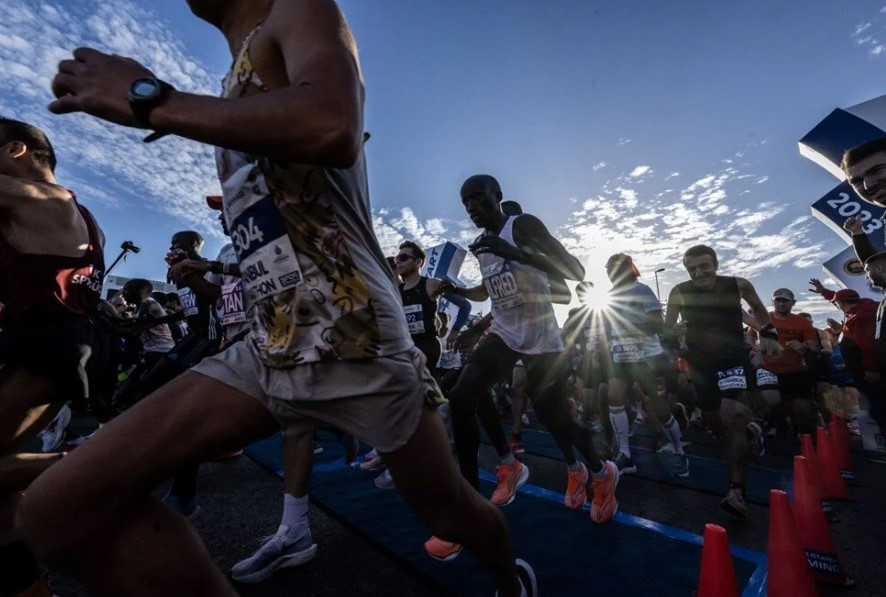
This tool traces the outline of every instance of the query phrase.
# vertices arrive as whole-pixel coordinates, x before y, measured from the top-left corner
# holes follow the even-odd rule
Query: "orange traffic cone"
[[[837,457],[832,448],[827,431],[823,428],[817,428],[816,454],[824,488],[824,494],[828,499],[844,501],[849,501],[850,497],[845,483],[840,473],[840,469]]]
[[[697,592],[697,597],[739,597],[739,592],[728,542],[727,532],[723,527],[713,524],[706,524],[705,529],[700,573]]]
[[[834,510],[833,504],[831,500],[827,499],[818,461],[817,455],[813,446],[811,435],[807,434],[801,434],[801,455],[804,456],[809,464],[809,470],[813,483],[817,489],[822,509],[829,521],[838,521],[839,519]]]
[[[772,597],[814,597],[818,594],[802,545],[795,518],[785,492],[780,490],[770,490],[770,512],[768,549],[767,596]]]
[[[802,456],[794,456],[794,512],[800,537],[813,577],[818,581],[848,587],[854,586],[855,582],[841,570],[836,548],[824,515],[821,511],[809,471],[808,461]]]
[[[846,482],[850,484],[856,482],[857,478],[853,461],[851,455],[848,430],[846,423],[841,417],[834,415],[828,425],[830,438],[832,446],[837,457],[841,475]]]

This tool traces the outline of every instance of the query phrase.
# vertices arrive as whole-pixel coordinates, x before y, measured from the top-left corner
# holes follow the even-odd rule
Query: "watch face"
[[[131,89],[132,95],[138,98],[143,98],[145,99],[150,98],[157,93],[158,89],[154,81],[150,79],[138,79],[133,85]]]

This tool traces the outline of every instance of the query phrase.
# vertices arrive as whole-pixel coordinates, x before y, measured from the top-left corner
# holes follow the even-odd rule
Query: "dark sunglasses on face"
[[[410,255],[406,254],[398,254],[394,259],[395,263],[401,263],[414,259],[414,257]]]
[[[792,300],[787,298],[777,297],[772,300],[775,302],[792,302]]]

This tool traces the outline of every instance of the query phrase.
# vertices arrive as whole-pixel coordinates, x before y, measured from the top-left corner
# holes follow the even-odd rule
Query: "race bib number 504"
[[[247,207],[234,218],[229,230],[239,260],[244,289],[252,300],[257,301],[294,287],[303,279],[295,253],[281,218],[270,195],[256,201]]]

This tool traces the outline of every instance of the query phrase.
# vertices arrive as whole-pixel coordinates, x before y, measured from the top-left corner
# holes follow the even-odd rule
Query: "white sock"
[[[293,532],[300,527],[308,525],[308,510],[309,498],[307,494],[299,499],[288,493],[284,492],[284,508],[280,526],[287,526]]]
[[[618,407],[609,406],[610,419],[613,430],[613,434],[620,454],[624,454],[627,458],[631,457],[629,442],[629,421],[624,406]]]
[[[673,415],[672,415],[666,423],[662,424],[662,429],[666,437],[674,448],[676,454],[680,455],[684,454],[682,445],[680,428]]]

